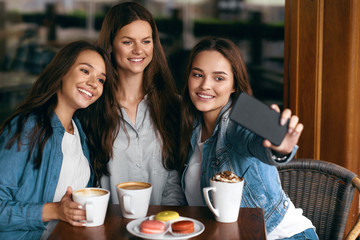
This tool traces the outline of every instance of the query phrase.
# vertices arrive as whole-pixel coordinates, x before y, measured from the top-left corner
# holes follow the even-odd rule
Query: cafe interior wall
[[[276,103],[282,106],[283,102],[283,76],[285,0],[137,0],[142,4],[153,14],[158,26],[162,43],[180,93],[183,85],[183,72],[190,49],[200,39],[205,36],[217,36],[229,38],[240,47],[247,66],[255,97],[267,103]],[[71,41],[81,39],[96,40],[103,18],[110,7],[118,2],[125,1],[107,0],[0,0],[0,124],[4,121],[14,110],[30,91],[31,85],[61,47]]]

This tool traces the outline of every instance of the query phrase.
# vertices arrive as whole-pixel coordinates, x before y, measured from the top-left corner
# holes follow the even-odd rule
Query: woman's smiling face
[[[62,88],[57,93],[58,103],[56,108],[64,110],[67,109],[74,112],[78,109],[87,107],[93,103],[102,95],[103,89],[103,85],[106,80],[106,72],[105,63],[102,57],[97,52],[90,50],[86,50],[81,52],[72,66],[62,79]]]
[[[234,80],[232,68],[230,62],[219,52],[212,50],[207,50],[199,53],[194,59],[192,63],[191,70],[188,80],[189,95],[194,106],[205,115],[208,115],[216,118],[222,109],[228,102],[231,94],[235,91],[234,86]]]
[[[148,22],[141,20],[136,20],[125,26],[120,29],[117,33],[114,39],[113,44],[113,53],[115,57],[117,66],[119,71],[125,74],[134,74],[143,73],[144,69],[148,66],[152,59],[153,55],[153,49],[152,30],[150,25]]]

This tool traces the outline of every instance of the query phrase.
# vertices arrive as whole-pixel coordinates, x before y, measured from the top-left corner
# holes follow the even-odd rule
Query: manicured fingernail
[[[286,119],[282,118],[281,119],[280,123],[282,126],[286,124]]]
[[[295,131],[291,128],[289,128],[288,131],[289,134],[291,134]]]
[[[83,209],[82,205],[79,205],[78,207],[79,209]]]

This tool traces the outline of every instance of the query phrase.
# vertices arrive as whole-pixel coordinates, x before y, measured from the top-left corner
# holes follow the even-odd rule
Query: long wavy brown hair
[[[194,126],[194,121],[197,120],[201,119],[201,112],[197,110],[191,101],[189,93],[188,83],[188,79],[191,72],[192,65],[194,60],[198,54],[204,51],[216,51],[223,55],[231,64],[233,75],[235,92],[231,94],[230,98],[234,101],[242,91],[252,95],[252,92],[247,73],[246,66],[241,55],[240,49],[231,41],[223,38],[208,37],[203,39],[198,43],[194,47],[190,53],[185,71],[184,79],[185,85],[183,91],[182,114],[183,120],[181,126],[182,136],[181,134],[180,149],[180,163],[178,166],[178,171],[183,171],[188,156],[190,145],[190,141],[193,131],[196,126]],[[197,121],[198,125],[202,122]]]
[[[38,169],[41,164],[43,151],[47,141],[52,136],[53,132],[50,119],[54,112],[57,102],[57,91],[62,88],[62,80],[76,60],[80,53],[86,50],[90,50],[99,53],[105,63],[107,77],[103,87],[103,93],[97,101],[85,109],[79,109],[74,113],[80,120],[87,136],[90,153],[91,162],[97,178],[104,174],[108,174],[106,165],[112,154],[113,128],[115,128],[117,116],[114,113],[113,108],[114,104],[113,100],[114,90],[114,75],[113,70],[109,56],[103,49],[96,45],[87,41],[75,41],[62,48],[56,55],[34,83],[28,96],[24,101],[7,120],[5,120],[0,129],[0,135],[4,132],[7,127],[10,132],[12,126],[16,127],[15,133],[5,146],[8,150],[16,141],[20,152],[22,133],[26,122],[30,116],[35,116],[36,121],[35,126],[28,138],[30,144],[29,149],[28,162],[33,151],[36,151],[34,162],[34,167]]]
[[[153,55],[153,59],[144,71],[143,84],[144,93],[148,95],[149,106],[153,123],[159,132],[163,144],[162,153],[162,162],[164,167],[168,169],[174,169],[177,162],[179,141],[180,113],[180,101],[171,72],[170,72],[164,52],[160,42],[157,27],[151,13],[142,6],[134,2],[125,2],[113,6],[108,12],[103,22],[98,41],[100,46],[110,53],[111,53],[114,39],[118,31],[123,27],[137,20],[142,20],[148,22],[152,29],[152,38],[154,46]],[[112,63],[116,71],[117,65],[112,55]],[[121,119],[124,119],[119,110]],[[126,130],[122,123],[124,131]]]

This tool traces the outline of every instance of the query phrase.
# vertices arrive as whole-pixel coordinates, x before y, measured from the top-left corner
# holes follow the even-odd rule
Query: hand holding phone
[[[260,136],[270,141],[274,145],[279,146],[283,140],[288,130],[288,126],[289,120],[285,125],[281,125],[280,122],[281,115],[277,112],[268,106],[257,99],[245,93],[241,93],[238,98],[233,107],[230,114],[230,119],[241,125]]]

